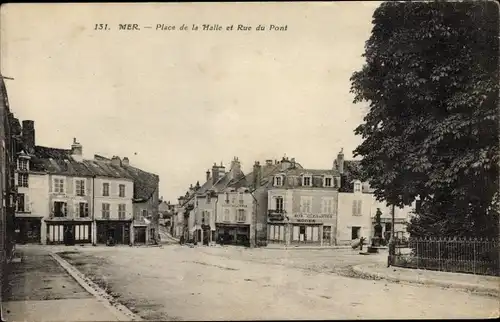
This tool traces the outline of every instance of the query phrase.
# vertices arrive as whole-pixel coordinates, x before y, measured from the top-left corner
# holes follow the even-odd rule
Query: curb
[[[402,282],[406,282],[406,283],[437,286],[445,288],[450,288],[467,291],[489,296],[500,297],[500,290],[497,288],[489,287],[476,284],[465,283],[461,282],[448,282],[426,278],[417,277],[415,278],[405,278],[397,277],[386,274],[369,271],[363,267],[367,265],[357,265],[352,267],[354,272],[362,277],[367,277],[377,279],[381,279],[399,283]]]
[[[108,294],[101,288],[65,260],[55,253],[51,252],[50,254],[53,259],[62,267],[87,291],[94,296],[108,309],[121,321],[143,321],[143,319],[128,309],[128,308],[114,300],[113,297]]]
[[[351,249],[351,246],[338,246],[310,247],[305,246],[291,247],[282,247],[267,246],[263,247],[255,247],[258,248],[270,250],[326,250],[345,249]]]

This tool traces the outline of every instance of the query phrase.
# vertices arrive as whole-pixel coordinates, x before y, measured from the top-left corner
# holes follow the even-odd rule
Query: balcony
[[[285,215],[286,211],[283,209],[270,209],[272,210],[268,210],[268,219],[271,221],[282,221],[285,219]]]

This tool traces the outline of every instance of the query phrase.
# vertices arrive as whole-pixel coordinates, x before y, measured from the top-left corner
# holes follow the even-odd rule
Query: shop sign
[[[297,222],[302,223],[314,223],[317,221],[313,219],[297,219]]]
[[[308,214],[296,213],[295,215],[294,213],[294,218],[299,219],[331,219],[333,218],[333,214]]]

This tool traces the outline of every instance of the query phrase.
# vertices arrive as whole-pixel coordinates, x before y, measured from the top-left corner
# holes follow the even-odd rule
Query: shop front
[[[325,246],[330,246],[335,244],[333,236],[335,225],[331,219],[332,218],[313,218],[321,216],[316,215],[303,216],[305,215],[292,216],[288,221],[286,217],[272,216],[268,215],[267,228],[267,235],[268,243],[273,243],[298,246],[304,245]]]
[[[130,244],[130,234],[131,220],[97,220],[96,223],[96,228],[97,232],[96,237],[96,243],[99,244],[109,244],[107,245],[122,244],[126,245]]]
[[[216,226],[217,243],[224,245],[231,245],[250,246],[250,224],[229,224],[217,223]]]
[[[16,242],[20,244],[38,244],[42,243],[41,235],[42,231],[42,221],[41,217],[18,217],[16,214],[16,221],[15,219],[16,229]]]
[[[68,245],[83,244],[91,243],[92,224],[91,221],[46,221],[47,228],[46,240],[47,244],[64,244]]]

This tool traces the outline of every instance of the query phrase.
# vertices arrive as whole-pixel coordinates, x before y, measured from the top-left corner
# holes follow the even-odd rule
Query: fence
[[[499,276],[499,240],[454,238],[424,238],[422,239],[409,239],[403,242],[398,242],[396,245],[395,255],[392,261],[392,266],[453,272],[469,273],[481,275],[490,275]]]

